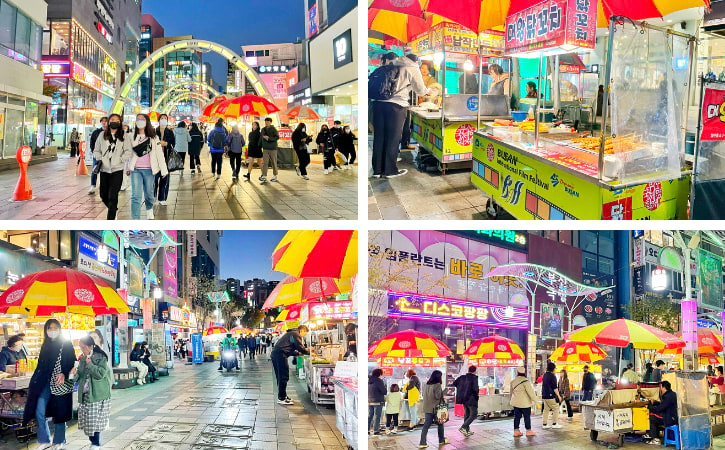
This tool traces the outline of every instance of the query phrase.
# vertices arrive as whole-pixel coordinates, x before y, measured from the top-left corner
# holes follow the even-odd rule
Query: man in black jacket
[[[306,355],[311,353],[303,346],[303,338],[308,332],[308,328],[303,325],[298,328],[289,330],[278,340],[271,353],[271,358],[278,386],[278,404],[285,405],[291,405],[295,403],[288,397],[286,390],[287,383],[289,379],[289,368],[287,359],[291,356]]]
[[[558,388],[558,382],[555,374],[554,373],[556,366],[552,361],[547,364],[547,370],[542,379],[542,398],[544,403],[543,420],[543,428],[546,429],[552,428],[556,430],[563,427],[557,423],[559,412],[559,405],[562,401]],[[553,414],[553,422],[551,426],[548,425],[549,412]]]
[[[478,382],[478,378],[476,374],[477,370],[476,366],[469,366],[468,373],[457,378],[452,385],[456,387],[456,403],[464,405],[464,421],[459,430],[466,437],[473,435],[474,433],[470,431],[470,425],[476,419],[478,411],[479,386]]]
[[[650,414],[650,431],[644,435],[644,439],[651,439],[647,443],[653,445],[661,445],[660,439],[658,439],[660,426],[668,427],[678,424],[677,401],[676,393],[672,391],[670,382],[665,380],[661,382],[660,388],[661,396],[661,401],[655,401],[649,406]]]
[[[100,121],[101,126],[92,132],[90,139],[90,149],[92,155],[95,148],[95,144],[98,137],[101,133],[105,131],[108,123],[108,117],[102,117]],[[96,187],[97,181],[97,174],[92,171],[91,176],[91,185],[88,194],[91,195],[94,193]],[[93,168],[96,164],[96,160],[94,155],[93,160]]]
[[[593,398],[593,391],[596,386],[596,379],[593,373],[589,372],[589,366],[585,365],[583,368],[583,375],[582,386],[583,396],[582,401],[591,401]]]

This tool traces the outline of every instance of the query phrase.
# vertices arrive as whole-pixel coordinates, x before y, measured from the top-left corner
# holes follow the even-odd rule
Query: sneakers
[[[550,427],[553,429],[559,429],[563,428],[562,425],[558,424],[554,424]]]
[[[661,443],[660,439],[656,438],[653,439],[647,442],[648,445],[661,445]]]
[[[92,445],[91,447],[90,445],[90,450],[99,450],[102,448],[99,446]]]
[[[326,176],[329,172],[328,171],[328,169],[324,169],[324,173]]]
[[[439,445],[444,445],[450,443],[450,439],[448,438],[444,438],[444,440],[440,442],[439,441]]]
[[[293,405],[294,403],[290,400],[288,399],[284,399],[286,400],[278,400],[277,402],[278,404],[287,406],[288,405]]]
[[[263,185],[264,184],[267,182],[267,179],[264,177],[260,177],[260,181]]]
[[[397,434],[398,432],[398,428],[396,427],[394,427],[391,431],[392,434]]]
[[[298,166],[295,166],[295,168],[297,176],[301,176],[301,174],[300,170]]]
[[[523,436],[523,433],[519,430],[515,430],[513,435],[515,436],[513,437],[519,437]]]
[[[221,177],[221,175],[219,174],[217,175],[216,176],[216,180],[219,180]]]
[[[301,177],[305,180],[309,180],[309,177],[306,175],[304,175]]]
[[[542,428],[544,429],[548,429],[552,427],[546,424],[543,424]]]
[[[285,399],[285,401],[289,402],[293,404],[294,403],[292,399],[287,396]]]
[[[191,174],[194,175],[195,175],[196,171],[195,173],[195,169],[191,169]]]
[[[420,449],[423,449],[428,447],[428,444],[421,444],[417,447]]]
[[[248,173],[242,176],[248,181],[250,181],[250,174]]]
[[[526,436],[529,437],[537,435],[535,434],[537,433],[531,430],[527,430],[526,432]]]
[[[166,200],[162,201],[159,201],[158,203],[160,204],[158,205],[167,206],[167,204],[168,204]]]
[[[397,174],[387,175],[386,174],[386,178],[391,178],[400,176],[404,175],[408,173],[408,170],[406,169],[400,169]]]
[[[380,174],[374,174],[373,173],[372,178],[379,179],[383,176]]]
[[[276,176],[274,176],[269,180],[272,182],[278,182],[278,180]]]
[[[461,427],[457,430],[465,436],[467,436],[467,431],[462,427]]]
[[[90,195],[94,194],[96,187],[97,186],[90,186],[88,193]]]
[[[147,219],[150,220],[154,220],[154,215],[153,208],[149,209],[147,209]]]
[[[220,368],[219,366],[218,371],[222,371],[223,370],[221,366]]]

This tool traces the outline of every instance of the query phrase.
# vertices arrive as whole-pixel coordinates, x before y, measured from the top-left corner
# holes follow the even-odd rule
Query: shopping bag
[[[175,150],[172,149],[168,151],[168,156],[167,167],[169,172],[177,171],[179,170],[183,170],[184,165],[183,161],[180,156]]]
[[[442,400],[439,404],[435,406],[434,411],[436,418],[437,423],[441,424],[445,424],[449,420],[448,405]]]
[[[341,152],[337,151],[335,153],[335,158],[337,165],[342,165],[347,164],[347,159]]]

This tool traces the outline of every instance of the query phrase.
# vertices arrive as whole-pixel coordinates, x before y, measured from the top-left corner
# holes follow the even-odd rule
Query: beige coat
[[[518,408],[530,408],[537,400],[532,384],[526,377],[519,375],[511,383],[511,397],[510,406]]]

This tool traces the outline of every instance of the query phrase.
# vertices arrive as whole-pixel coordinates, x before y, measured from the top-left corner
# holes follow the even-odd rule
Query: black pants
[[[195,153],[189,152],[190,169],[195,171],[196,167],[201,165],[199,153]]]
[[[478,415],[478,403],[470,405],[464,405],[464,421],[461,427],[467,431],[470,431],[470,426],[477,417]]]
[[[387,429],[391,429],[391,425],[392,423],[393,427],[398,427],[398,419],[399,413],[394,413],[396,414],[386,414],[386,427]]]
[[[241,160],[242,154],[240,153],[229,152],[229,156],[231,168],[232,170],[233,176],[237,177],[239,173],[241,166]]]
[[[328,169],[336,165],[335,156],[335,152],[334,148],[329,150],[326,146],[323,153],[324,165],[324,169]]]
[[[211,170],[212,174],[216,173],[217,175],[221,175],[222,166],[223,158],[223,153],[211,153]]]
[[[71,142],[71,149],[70,156],[71,158],[80,155],[79,150],[79,142]]]
[[[433,413],[425,413],[425,421],[422,429],[420,441],[420,445],[424,445],[427,444],[426,440],[428,431],[431,426],[436,418],[436,415]],[[443,443],[445,441],[444,430],[444,425],[436,422],[438,430],[438,437],[439,443]]]
[[[157,377],[155,373],[157,370],[148,358],[144,358],[142,361],[148,368],[148,374],[151,375],[152,380],[153,379]]]
[[[181,358],[185,360],[187,357],[187,351],[185,350],[180,350],[180,352]]]
[[[115,219],[118,206],[118,197],[123,181],[123,170],[110,173],[100,172],[100,186],[99,191],[100,197],[104,204],[108,209],[107,216],[107,220],[113,220]]]
[[[523,416],[524,420],[525,427],[526,431],[531,430],[531,408],[520,408],[514,407],[514,431],[519,429],[521,417]]]
[[[566,403],[568,417],[571,418],[573,417],[573,410],[571,404],[570,399],[564,399],[565,405]]]
[[[402,131],[402,135],[400,143],[400,149],[405,149],[410,145],[411,131],[410,122],[411,116],[409,111],[406,111],[406,115],[405,120]]]
[[[287,398],[286,388],[289,378],[289,368],[287,359],[281,351],[272,351],[271,358],[278,386],[278,399],[283,400]]]
[[[659,438],[659,428],[664,427],[664,423],[662,419],[650,413],[650,430],[648,433],[650,437],[655,438]]]
[[[400,141],[402,137],[403,126],[406,116],[407,108],[391,102],[373,101],[374,119],[374,133],[372,163],[373,171],[373,175],[394,175],[398,173],[397,162]]]
[[[250,355],[250,359],[255,359],[256,348],[252,347],[250,347],[249,350]]]
[[[184,166],[186,158],[186,152],[177,152],[180,158],[182,163],[181,165],[182,171]]]
[[[356,158],[356,152],[354,148],[353,146],[352,148],[343,150],[342,148],[340,151],[347,159],[347,161],[346,165],[352,165],[354,162]]]
[[[296,150],[295,151],[298,157],[299,163],[299,168],[301,175],[306,176],[307,172],[306,168],[310,163],[310,157],[306,149]]]

